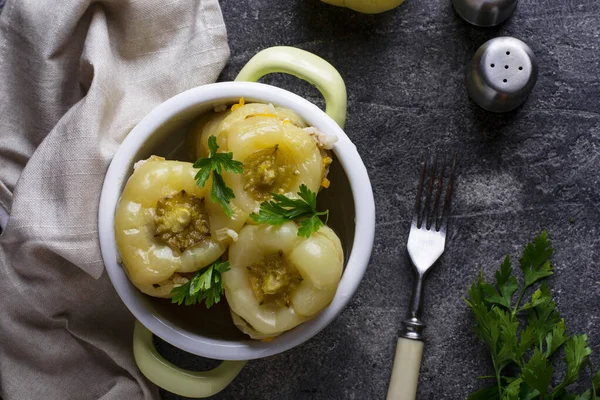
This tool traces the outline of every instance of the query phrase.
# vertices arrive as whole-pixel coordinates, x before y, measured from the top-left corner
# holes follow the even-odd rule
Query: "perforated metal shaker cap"
[[[474,25],[482,27],[490,27],[500,24],[509,18],[517,6],[518,0],[452,0],[453,5],[458,15],[466,21]]]
[[[538,65],[534,54],[530,47],[520,40],[510,37],[497,37],[483,44],[477,51],[467,69],[467,87],[469,95],[473,101],[486,110],[494,112],[507,112],[519,107],[527,98],[536,84],[538,73]]]

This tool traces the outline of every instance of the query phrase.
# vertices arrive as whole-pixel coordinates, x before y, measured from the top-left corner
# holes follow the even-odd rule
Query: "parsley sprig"
[[[495,372],[496,383],[470,395],[467,400],[600,400],[600,370],[593,379],[591,389],[578,396],[568,393],[565,388],[578,380],[581,372],[587,366],[592,367],[589,357],[592,351],[587,343],[588,335],[568,335],[564,321],[556,310],[556,304],[545,281],[534,290],[530,299],[521,305],[527,290],[536,283],[552,275],[554,270],[550,260],[553,252],[547,234],[543,233],[526,246],[518,263],[523,274],[523,284],[521,288],[514,274],[510,259],[508,255],[495,275],[495,284],[486,282],[481,273],[470,289],[467,302],[476,320],[475,332],[489,347]],[[552,387],[555,362],[551,361],[553,357],[563,347],[566,371],[560,383]],[[517,300],[513,303],[513,297],[518,292]]]
[[[172,296],[172,303],[189,305],[193,305],[204,301],[207,309],[219,302],[224,291],[222,284],[221,274],[229,270],[230,263],[217,260],[207,268],[199,271],[185,284],[181,286],[173,288],[171,292]]]
[[[329,216],[329,210],[321,212],[317,211],[317,193],[313,192],[303,183],[299,189],[298,195],[300,199],[291,199],[286,196],[273,193],[273,200],[263,202],[260,206],[259,214],[253,212],[250,216],[256,223],[266,223],[272,225],[281,225],[286,222],[291,221],[297,221],[299,226],[298,232],[298,236],[309,237],[313,232],[317,232],[324,224],[320,218],[321,214],[326,216],[326,224]]]
[[[195,162],[193,167],[199,169],[195,177],[198,186],[203,187],[210,176],[212,171],[212,183],[211,198],[213,203],[219,202],[227,215],[231,217],[232,211],[229,205],[231,199],[235,198],[234,192],[226,185],[221,174],[222,170],[232,173],[243,173],[243,164],[239,161],[233,160],[233,155],[231,152],[225,153],[217,153],[219,147],[215,136],[208,137],[209,157],[200,159]]]

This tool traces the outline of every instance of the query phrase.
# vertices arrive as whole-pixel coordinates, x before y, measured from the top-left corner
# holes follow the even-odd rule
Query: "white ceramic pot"
[[[251,59],[234,82],[217,83],[194,88],[173,97],[158,106],[137,124],[118,149],[107,172],[101,196],[99,212],[99,227],[101,250],[108,274],[118,294],[137,320],[134,335],[134,355],[141,370],[149,379],[165,389],[189,397],[207,397],[223,389],[235,378],[247,360],[271,356],[299,345],[314,336],[323,329],[339,314],[355,293],[368,265],[374,240],[375,212],[372,189],[366,169],[354,145],[342,130],[346,115],[346,89],[341,76],[329,63],[310,53],[290,47],[274,47],[261,52]],[[345,250],[345,268],[335,297],[330,305],[315,318],[267,342],[208,334],[188,324],[189,320],[173,315],[155,300],[143,294],[131,284],[118,259],[114,228],[115,209],[123,188],[132,171],[135,162],[182,142],[180,131],[198,116],[212,111],[214,106],[236,103],[242,96],[249,102],[270,103],[291,109],[301,116],[308,124],[339,138],[333,150],[337,166],[337,177],[331,177],[332,187],[325,191],[333,221],[337,217],[337,230]],[[171,344],[190,353],[214,359],[227,360],[214,370],[206,372],[183,371],[164,360],[152,346],[151,333]],[[262,76],[273,71],[293,74],[314,84],[326,99],[326,113],[303,98],[283,89],[255,82]]]

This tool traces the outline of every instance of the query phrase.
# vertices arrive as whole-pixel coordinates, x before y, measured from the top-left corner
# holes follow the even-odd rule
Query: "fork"
[[[407,250],[417,275],[412,298],[408,320],[402,321],[403,327],[398,340],[390,383],[386,400],[415,400],[422,354],[424,344],[422,332],[425,325],[420,319],[423,300],[423,284],[425,276],[444,251],[446,238],[447,226],[457,161],[455,156],[452,161],[448,183],[445,193],[444,203],[440,212],[440,201],[444,187],[443,182],[447,164],[445,158],[441,163],[439,173],[437,156],[430,168],[428,164],[428,157],[425,157],[416,196],[415,208],[407,244]],[[432,196],[435,189],[435,197],[431,206]],[[425,199],[423,203],[423,193],[425,189]]]

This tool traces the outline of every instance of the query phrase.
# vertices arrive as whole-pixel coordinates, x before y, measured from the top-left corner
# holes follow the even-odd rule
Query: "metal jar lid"
[[[469,95],[473,101],[486,110],[494,112],[506,112],[512,110],[523,104],[536,84],[538,72],[538,65],[534,54],[530,47],[520,40],[510,37],[497,37],[483,44],[477,51],[467,69],[467,87]]]
[[[471,24],[482,27],[489,27],[498,25],[508,19],[517,6],[518,0],[452,0],[453,5],[458,15],[466,21]]]

